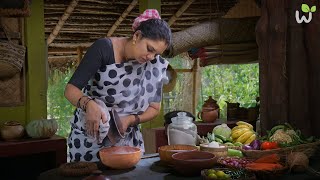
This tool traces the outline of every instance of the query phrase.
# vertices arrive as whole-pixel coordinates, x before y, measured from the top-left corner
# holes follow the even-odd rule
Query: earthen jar
[[[210,123],[214,122],[219,116],[219,107],[217,103],[215,102],[218,102],[211,97],[213,96],[209,96],[208,100],[206,100],[202,107],[202,109],[199,113],[198,111],[198,118],[205,122]]]
[[[8,141],[12,141],[17,140],[23,137],[24,135],[24,128],[19,122],[13,121],[8,121],[7,123],[6,121],[1,129],[1,136],[4,140]]]

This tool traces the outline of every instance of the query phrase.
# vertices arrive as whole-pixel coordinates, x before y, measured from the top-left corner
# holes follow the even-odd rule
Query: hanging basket
[[[170,64],[169,63],[167,70],[169,78],[169,82],[168,84],[164,84],[163,88],[163,92],[167,93],[172,91],[174,88],[175,87],[177,78],[177,74],[175,70],[174,70]]]
[[[26,49],[24,46],[14,43],[11,39],[8,34],[9,34],[6,29],[2,22],[1,23],[2,28],[5,33],[7,40],[1,40],[0,43],[0,78],[9,78],[21,71],[25,58],[25,53]]]

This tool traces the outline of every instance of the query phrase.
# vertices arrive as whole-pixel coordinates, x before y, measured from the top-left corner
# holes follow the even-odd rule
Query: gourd
[[[57,132],[58,126],[57,121],[54,119],[43,119],[41,120],[34,120],[27,124],[26,129],[27,134],[31,137],[34,138],[48,138],[52,136]]]

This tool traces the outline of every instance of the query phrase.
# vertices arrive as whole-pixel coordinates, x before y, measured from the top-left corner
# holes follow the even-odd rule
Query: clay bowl
[[[182,175],[187,176],[196,176],[201,174],[201,170],[205,169],[209,169],[213,167],[216,163],[215,155],[211,153],[203,151],[189,151],[187,152],[183,152],[177,153],[172,155],[173,161],[173,166],[176,171]]]
[[[141,151],[139,148],[127,146],[115,146],[111,147],[108,147],[102,148],[99,152],[100,159],[102,163],[103,164],[108,167],[115,169],[126,169],[134,167],[140,160],[141,158]]]
[[[173,162],[172,155],[179,152],[194,151],[195,151],[199,149],[195,146],[189,145],[166,145],[158,148],[159,155],[160,159],[160,161],[168,165],[172,165],[172,160]]]

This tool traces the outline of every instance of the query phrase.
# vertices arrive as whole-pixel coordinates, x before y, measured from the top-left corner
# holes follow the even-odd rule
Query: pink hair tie
[[[148,9],[144,11],[143,14],[142,14],[136,18],[135,19],[132,26],[133,31],[135,31],[138,26],[139,28],[140,23],[149,19],[161,19],[161,18],[157,10],[155,9]]]

